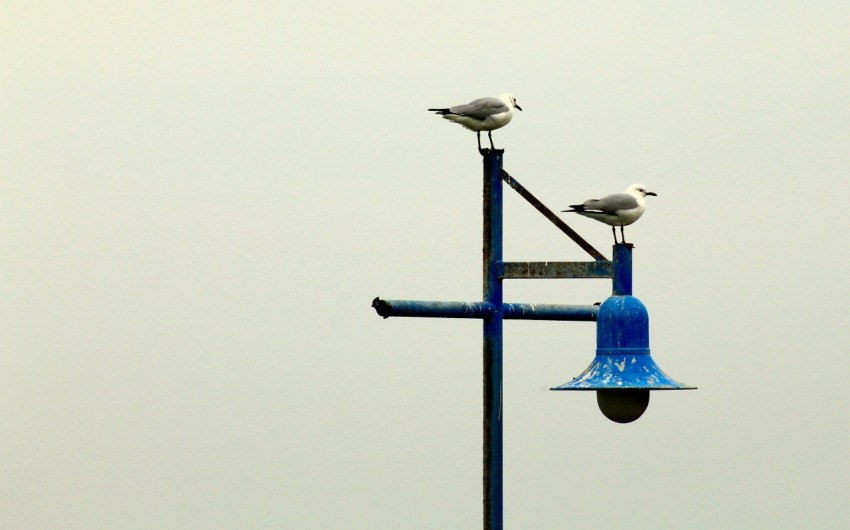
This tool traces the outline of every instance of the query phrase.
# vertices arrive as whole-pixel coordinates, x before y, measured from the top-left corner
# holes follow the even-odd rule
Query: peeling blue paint
[[[587,369],[567,384],[552,388],[552,390],[584,390],[627,389],[669,390],[695,388],[676,381],[665,374],[651,357],[649,346],[649,319],[647,310],[640,300],[632,296],[612,296],[602,303],[597,314],[597,346],[596,357]]]

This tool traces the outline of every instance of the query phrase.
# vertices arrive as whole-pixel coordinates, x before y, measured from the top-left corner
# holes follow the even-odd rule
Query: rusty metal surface
[[[503,279],[551,279],[562,278],[566,279],[579,278],[611,278],[613,274],[612,262],[607,261],[582,262],[503,262]]]

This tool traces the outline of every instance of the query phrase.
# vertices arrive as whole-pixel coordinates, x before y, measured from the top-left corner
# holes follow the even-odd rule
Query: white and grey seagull
[[[427,109],[443,117],[477,133],[479,151],[481,151],[480,136],[481,131],[487,131],[492,150],[494,148],[491,131],[506,126],[513,118],[513,109],[523,110],[518,104],[514,95],[507,93],[496,98],[488,97],[476,99],[467,104],[458,105],[447,108],[435,108]]]
[[[645,211],[646,205],[645,196],[658,196],[653,192],[649,191],[642,184],[633,184],[627,188],[625,192],[609,195],[601,199],[590,199],[579,205],[570,205],[571,210],[566,210],[562,212],[574,213],[591,218],[611,226],[616,245],[618,243],[616,233],[616,226],[620,227],[622,243],[626,244],[624,237],[623,227],[637,221]]]

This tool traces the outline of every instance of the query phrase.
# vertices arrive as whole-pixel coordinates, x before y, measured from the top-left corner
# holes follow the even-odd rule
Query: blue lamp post
[[[627,423],[638,419],[648,406],[650,390],[694,389],[675,381],[664,374],[651,358],[649,351],[648,314],[642,303],[632,295],[632,246],[615,243],[611,262],[591,246],[511,176],[502,169],[503,150],[482,150],[484,166],[483,297],[482,302],[447,302],[374,299],[372,305],[381,317],[409,317],[478,318],[483,319],[483,366],[484,376],[483,445],[484,529],[496,530],[503,529],[503,449],[502,384],[503,320],[510,319],[581,321],[597,321],[597,356],[586,370],[572,381],[551,390],[596,390],[598,406],[605,416],[618,423]],[[503,180],[595,259],[589,262],[504,262],[502,256]],[[562,279],[567,278],[611,278],[613,295],[600,305],[573,305],[504,303],[502,281],[506,279]]]

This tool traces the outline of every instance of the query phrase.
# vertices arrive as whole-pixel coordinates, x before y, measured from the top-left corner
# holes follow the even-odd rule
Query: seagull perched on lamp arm
[[[611,226],[616,245],[618,243],[616,233],[616,226],[620,227],[622,244],[626,244],[624,237],[623,227],[637,221],[642,215],[646,209],[645,196],[658,196],[653,192],[649,191],[642,184],[633,184],[627,188],[625,192],[609,195],[601,199],[590,199],[579,205],[571,205],[570,209],[561,212],[574,213],[591,218]]]
[[[459,124],[468,129],[477,132],[478,148],[481,152],[480,133],[487,130],[491,148],[495,150],[492,138],[492,131],[505,126],[510,122],[513,116],[513,109],[523,110],[518,104],[514,95],[507,93],[496,98],[488,97],[476,99],[467,104],[458,105],[447,108],[434,108],[428,109],[448,120]]]

